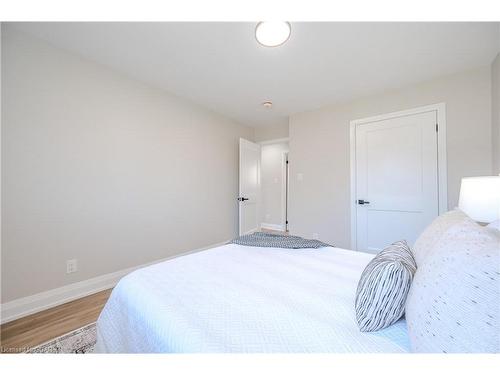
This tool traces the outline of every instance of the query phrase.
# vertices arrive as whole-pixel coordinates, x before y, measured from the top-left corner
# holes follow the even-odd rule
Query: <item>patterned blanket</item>
[[[295,236],[282,235],[260,232],[256,232],[251,234],[240,236],[229,242],[229,243],[242,245],[246,246],[263,247],[285,248],[292,249],[313,248],[315,249],[323,247],[333,247],[333,246],[317,240],[306,239],[301,237]]]

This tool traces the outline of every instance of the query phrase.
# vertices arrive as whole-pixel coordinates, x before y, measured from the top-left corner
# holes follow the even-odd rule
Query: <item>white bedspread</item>
[[[406,352],[410,349],[405,320],[381,331],[372,333],[360,333],[355,320],[354,299],[359,276],[373,255],[335,248],[309,249],[296,250],[225,245],[220,247],[181,257],[141,269],[126,276],[118,283],[98,320],[98,333],[97,352],[170,352],[367,352]]]

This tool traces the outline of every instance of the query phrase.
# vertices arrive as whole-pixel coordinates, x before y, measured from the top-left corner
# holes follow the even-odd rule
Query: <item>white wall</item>
[[[442,102],[446,102],[447,118],[448,196],[448,204],[451,209],[457,205],[461,177],[465,176],[486,175],[491,174],[492,167],[491,116],[491,68],[487,67],[437,79],[417,85],[387,92],[346,103],[294,115],[290,119],[290,178],[289,227],[291,233],[311,237],[312,233],[318,233],[321,240],[346,248],[350,248],[350,173],[349,150],[349,121],[361,118]],[[303,181],[297,181],[296,174],[303,173]]]
[[[2,112],[2,73],[1,75],[2,69],[2,53],[3,49],[2,44],[2,22],[0,22],[0,177],[2,174],[2,157],[3,153],[2,148],[2,118],[1,114]],[[2,280],[1,276],[2,264],[2,231],[0,227],[0,302],[2,297]],[[2,198],[3,196],[1,184],[0,185],[0,211],[2,206]],[[2,219],[0,216],[0,226],[1,226]]]
[[[230,239],[237,234],[238,150],[238,137],[253,139],[253,130],[177,97],[147,86],[93,63],[15,31],[4,24],[2,31],[2,226],[2,303],[15,299]],[[79,272],[66,275],[66,259],[78,258]]]
[[[287,138],[289,137],[289,124],[278,124],[274,125],[255,128],[255,141],[258,142]]]
[[[289,150],[288,142],[284,142],[274,144],[262,145],[261,152],[261,223],[266,224],[271,224],[270,229],[285,230],[283,226],[284,222],[285,200],[286,172],[284,171],[283,154]],[[274,226],[280,226],[281,228],[273,227]]]
[[[500,54],[498,54],[492,64],[492,135],[492,152],[493,174],[500,174]]]

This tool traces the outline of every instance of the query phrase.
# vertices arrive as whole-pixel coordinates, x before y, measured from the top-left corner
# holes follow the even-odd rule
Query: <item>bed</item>
[[[316,249],[285,249],[254,247],[229,244],[200,252],[176,258],[138,270],[124,277],[114,289],[97,322],[97,342],[95,351],[102,353],[195,353],[207,352],[274,353],[352,352],[361,353],[391,352],[398,353],[411,351],[405,319],[385,329],[369,333],[360,332],[355,319],[354,302],[356,289],[360,274],[374,255],[332,247]]]

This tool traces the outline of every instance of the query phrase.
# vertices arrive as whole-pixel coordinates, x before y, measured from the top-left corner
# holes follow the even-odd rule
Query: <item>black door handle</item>
[[[249,198],[241,197],[240,198],[239,196],[238,201],[242,201],[241,202],[249,200]]]
[[[359,201],[358,199],[358,204],[362,205],[366,204],[370,204],[370,202],[368,201],[366,201],[362,199],[360,199]]]

